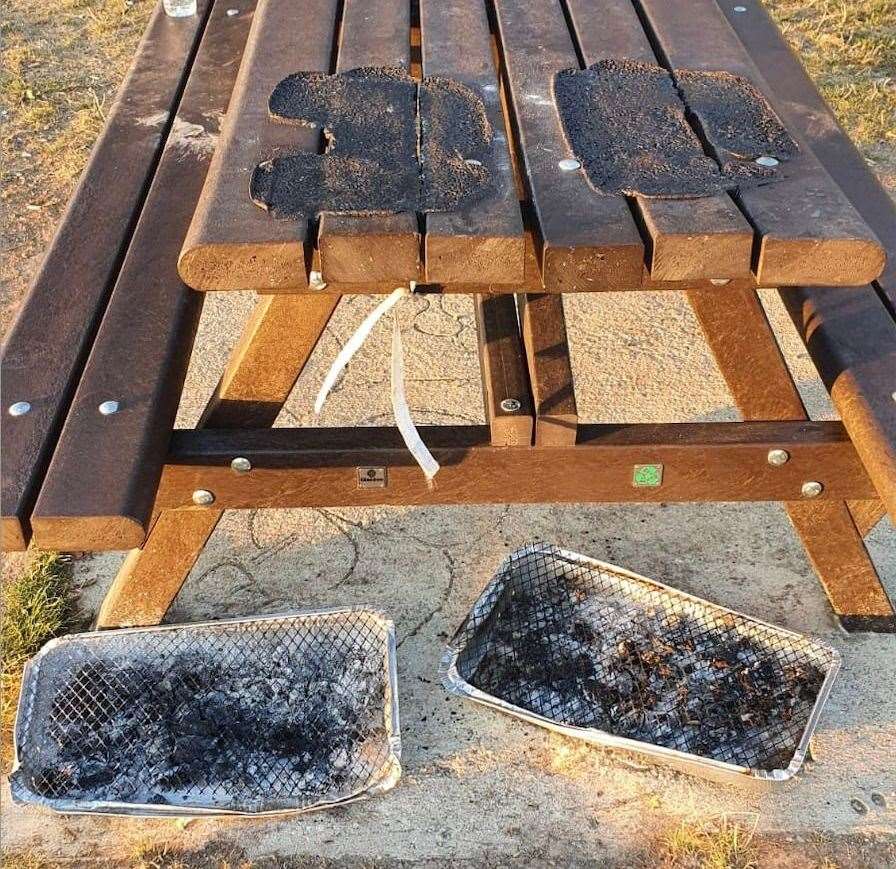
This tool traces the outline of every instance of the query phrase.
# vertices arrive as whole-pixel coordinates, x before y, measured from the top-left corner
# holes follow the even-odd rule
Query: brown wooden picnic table
[[[131,549],[100,611],[100,627],[159,623],[225,509],[342,505],[601,502],[782,501],[837,614],[849,629],[894,630],[894,612],[862,538],[896,502],[896,211],[757,0],[250,0],[200,0],[198,16],[173,20],[157,9],[78,188],[2,353],[2,511],[4,549],[38,546],[67,550]],[[249,178],[256,163],[287,153],[322,149],[319,129],[276,124],[268,116],[268,99],[277,82],[296,71],[343,72],[360,67],[400,67],[417,77],[445,76],[464,83],[481,97],[496,138],[496,184],[486,200],[450,213],[325,214],[318,220],[276,220],[249,200]],[[560,69],[588,67],[606,57],[738,74],[753,82],[800,146],[796,156],[777,168],[775,183],[688,200],[599,195],[567,161],[572,157],[553,98],[552,79]],[[423,437],[443,468],[430,488],[394,428],[270,429],[342,294],[386,292],[413,281],[420,291],[474,294],[488,426],[423,427]],[[685,291],[745,422],[608,425],[578,423],[561,293],[608,291]],[[196,430],[172,430],[205,291],[256,290],[259,301]],[[777,287],[841,416],[841,422],[810,422],[757,295],[757,287]]]

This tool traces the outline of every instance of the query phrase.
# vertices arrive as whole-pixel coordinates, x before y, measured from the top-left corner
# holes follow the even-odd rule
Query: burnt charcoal
[[[628,60],[607,59],[598,62],[587,69],[563,70],[554,79],[555,99],[571,149],[581,164],[591,185],[601,193],[665,197],[696,197],[716,194],[724,188],[718,164],[705,154],[701,143],[686,119],[684,107],[669,73],[659,66]]]
[[[620,595],[600,572],[558,562],[540,566],[538,554],[509,565],[490,602],[463,628],[458,672],[471,685],[510,704],[567,725],[588,728],[758,770],[786,768],[807,725],[826,674],[820,662],[726,614],[709,617],[685,606],[677,610],[657,592]]]
[[[43,798],[75,801],[187,806],[203,805],[243,811],[311,804],[322,799],[338,799],[358,790],[380,771],[388,756],[388,736],[383,715],[386,687],[382,645],[374,643],[347,648],[347,642],[308,634],[299,641],[275,639],[247,647],[210,633],[204,645],[157,654],[152,645],[105,658],[59,657],[58,689],[48,701],[48,714],[42,725],[41,750],[15,774],[26,777],[29,789]]]
[[[747,79],[724,72],[677,69],[671,74],[661,66],[622,59],[605,59],[586,69],[563,70],[555,76],[554,86],[556,102],[570,148],[581,163],[590,184],[600,193],[663,198],[688,198],[715,195],[723,191],[774,179],[777,173],[754,162],[763,155],[785,161],[795,156],[799,149],[761,93]],[[714,157],[707,156],[703,143],[690,124],[694,118]]]
[[[761,177],[769,173],[755,163],[755,159],[762,156],[773,157],[782,162],[792,158],[798,151],[798,147],[762,94],[745,78],[721,71],[706,72],[680,69],[673,72],[678,87],[691,113],[698,120],[702,133],[713,149],[726,176],[734,180],[746,177]]]
[[[491,167],[494,163],[493,134],[480,97],[464,84],[440,77],[428,78],[419,83],[403,70],[390,68],[362,68],[335,75],[299,72],[278,83],[268,103],[273,121],[320,127],[326,143],[325,153],[283,153],[257,164],[250,182],[250,198],[276,217],[303,219],[326,213],[357,214],[454,211],[467,207],[491,194]]]

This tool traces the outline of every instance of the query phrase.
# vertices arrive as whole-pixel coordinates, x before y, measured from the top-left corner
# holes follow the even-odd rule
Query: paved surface
[[[334,812],[284,820],[195,821],[183,829],[174,822],[82,817],[63,818],[11,805],[4,787],[2,817],[4,848],[31,848],[51,859],[132,853],[135,842],[162,842],[193,849],[220,838],[236,841],[249,855],[280,854],[328,857],[465,858],[488,865],[515,858],[532,866],[554,857],[561,865],[587,857],[625,861],[655,834],[679,819],[737,811],[756,815],[761,832],[896,835],[896,694],[893,690],[894,637],[841,633],[781,509],[775,505],[663,506],[659,505],[309,510],[227,513],[168,617],[172,622],[269,612],[295,607],[367,603],[388,610],[398,625],[404,778],[391,794]],[[508,550],[534,540],[548,541],[619,564],[769,621],[824,638],[841,649],[845,662],[816,739],[817,758],[797,779],[770,792],[716,785],[650,765],[637,756],[592,749],[446,696],[435,675],[443,644]],[[738,418],[686,304],[679,294],[609,295],[565,299],[582,417],[596,421],[730,420]],[[482,422],[472,303],[462,297],[428,298],[404,302],[400,313],[407,342],[410,403],[419,422]],[[388,423],[388,323],[382,323],[329,400],[320,424]],[[208,298],[199,340],[201,362],[190,373],[179,424],[192,425],[253,302],[249,296],[222,294]],[[311,424],[313,397],[330,360],[372,303],[358,297],[344,300],[278,424]],[[786,316],[769,293],[769,307],[813,416],[827,418],[832,411]],[[85,619],[95,611],[120,559],[109,555],[77,562]],[[874,558],[896,595],[896,531],[882,522],[869,538]]]

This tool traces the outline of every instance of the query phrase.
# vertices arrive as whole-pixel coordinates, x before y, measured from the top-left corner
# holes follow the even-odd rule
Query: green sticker
[[[663,471],[663,464],[645,464],[643,465],[635,465],[633,472],[633,486],[638,487],[658,487],[662,485]]]

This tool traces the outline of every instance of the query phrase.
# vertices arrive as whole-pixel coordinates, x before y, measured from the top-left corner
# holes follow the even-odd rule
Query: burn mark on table
[[[464,84],[442,77],[431,77],[419,82],[399,68],[361,68],[335,75],[299,72],[278,83],[268,103],[273,121],[321,127],[326,146],[323,154],[300,152],[279,156],[258,164],[251,179],[250,194],[254,202],[277,217],[312,218],[323,212],[362,214],[412,212],[458,211],[483,199],[492,191],[491,168],[494,164],[493,135],[481,98]]]
[[[760,92],[747,80],[729,73],[682,70],[669,71],[657,65],[622,59],[604,59],[585,69],[570,69],[559,72],[554,79],[554,95],[569,145],[582,166],[592,187],[600,193],[662,198],[690,198],[716,195],[744,184],[773,179],[776,171],[755,163],[756,157],[773,157],[781,163],[797,153],[797,146]],[[708,156],[700,136],[705,139],[713,156]]]

